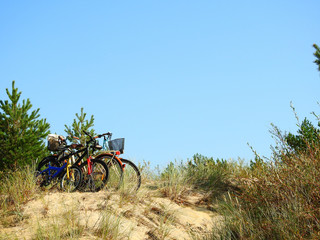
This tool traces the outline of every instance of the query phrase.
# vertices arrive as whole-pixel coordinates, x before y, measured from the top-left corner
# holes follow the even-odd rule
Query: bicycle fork
[[[93,164],[91,160],[92,158],[90,155],[88,159],[87,157],[88,171],[88,175],[91,175],[92,171],[92,166]]]
[[[71,178],[70,177],[70,170],[68,169],[70,169],[72,165],[70,161],[70,160],[69,158],[67,165],[67,169],[66,167],[67,171],[67,179]],[[74,172],[72,171],[71,175],[73,182],[75,180],[74,176]]]

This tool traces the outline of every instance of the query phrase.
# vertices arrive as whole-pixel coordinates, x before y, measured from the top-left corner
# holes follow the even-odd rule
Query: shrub
[[[162,190],[163,194],[173,200],[181,199],[185,195],[192,189],[198,189],[206,191],[209,199],[220,197],[227,191],[231,189],[236,189],[234,185],[231,181],[233,174],[238,170],[236,164],[230,161],[209,158],[199,154],[195,154],[192,158],[185,163],[184,162],[176,163],[170,162],[164,171],[160,175]]]
[[[209,158],[199,154],[195,154],[191,160],[188,160],[186,170],[186,175],[190,182],[195,188],[202,189],[208,192],[211,198],[220,196],[230,189],[234,189],[231,179],[233,175],[236,170],[236,164],[232,163],[231,161]]]
[[[240,179],[240,186],[241,190],[236,193],[232,192],[226,197],[221,205],[220,211],[225,217],[226,229],[221,233],[225,238],[238,239],[304,239],[308,238],[315,239],[319,239],[320,235],[320,162],[316,156],[311,154],[290,154],[285,138],[277,130],[279,145],[275,148],[277,151],[274,155],[273,161],[269,162],[264,162],[260,159],[251,166],[251,179]],[[315,151],[320,151],[318,147]]]

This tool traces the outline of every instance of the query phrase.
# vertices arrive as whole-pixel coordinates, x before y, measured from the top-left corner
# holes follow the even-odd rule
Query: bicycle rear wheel
[[[43,189],[49,189],[56,185],[56,179],[58,179],[59,178],[52,179],[52,176],[57,172],[54,170],[45,170],[49,168],[49,166],[54,167],[60,167],[60,165],[58,162],[56,157],[52,156],[49,156],[45,158],[38,164],[35,174],[35,177],[36,185]]]
[[[138,168],[132,161],[125,159],[123,159],[121,158],[122,163],[125,164],[123,176],[123,180],[121,185],[121,189],[130,194],[135,193],[140,188],[141,184],[141,176],[140,172]]]
[[[80,184],[82,181],[82,173],[79,167],[75,166],[73,166],[68,169],[68,170],[65,171],[60,183],[61,188],[63,191],[72,192],[76,190],[80,185]]]
[[[108,181],[109,174],[109,170],[106,164],[106,163],[99,159],[93,159],[92,161],[91,159],[92,165],[92,171],[90,175],[88,172],[88,166],[87,162],[83,162],[80,166],[81,171],[83,175],[83,182],[81,185],[81,190],[89,190],[95,192],[100,191],[105,186]]]

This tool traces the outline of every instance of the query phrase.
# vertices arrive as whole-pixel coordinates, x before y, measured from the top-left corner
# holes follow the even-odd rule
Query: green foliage
[[[186,172],[190,183],[196,188],[202,189],[206,191],[211,199],[220,197],[229,190],[234,189],[233,185],[230,181],[232,177],[235,170],[235,166],[231,161],[227,161],[223,159],[217,159],[209,158],[199,154],[195,154],[192,159],[187,162],[187,167]]]
[[[316,53],[315,51],[314,56],[317,58],[314,62],[318,65],[318,69],[320,72],[320,48],[315,44],[313,44],[313,46],[316,50]]]
[[[72,136],[80,138],[80,142],[83,144],[85,144],[86,139],[88,139],[87,135],[84,134],[83,131],[89,132],[91,136],[95,135],[94,130],[95,129],[89,129],[92,128],[94,125],[94,117],[95,116],[91,115],[90,120],[86,120],[86,116],[87,114],[83,112],[83,108],[81,108],[81,111],[80,116],[77,112],[75,115],[76,115],[76,119],[73,120],[72,126],[69,126],[65,125],[65,132],[70,136]],[[69,140],[73,140],[71,137]]]
[[[276,146],[275,148],[278,152],[274,151],[275,155],[281,155],[284,151],[287,154],[309,154],[313,155],[318,152],[316,151],[320,146],[320,128],[319,130],[320,125],[320,121],[318,116],[314,112],[313,115],[317,117],[318,122],[318,127],[317,127],[313,125],[311,121],[306,118],[300,123],[299,118],[294,108],[291,103],[291,107],[294,113],[298,123],[297,126],[299,127],[296,134],[290,133],[282,134],[281,132],[277,127],[273,125],[274,131],[272,132],[277,140],[277,144],[281,146]]]
[[[173,175],[175,175],[179,174],[184,171],[185,168],[182,162],[179,164],[171,162],[170,162],[161,174],[161,179],[166,180],[166,179],[170,179]]]
[[[42,158],[46,153],[45,145],[43,141],[49,132],[50,125],[46,121],[46,119],[40,119],[39,109],[33,110],[31,112],[32,105],[29,99],[20,101],[21,94],[15,86],[14,80],[12,83],[12,89],[11,94],[7,88],[6,90],[9,100],[0,100],[0,160],[0,169],[9,168],[15,169],[18,166],[23,166],[31,163],[38,158]]]
[[[161,191],[164,196],[169,198],[172,200],[176,201],[180,201],[186,195],[188,191],[191,186],[186,175],[186,168],[183,162],[177,163],[170,162],[166,168],[161,174],[160,177],[160,181]]]
[[[220,186],[224,185],[225,181],[226,181],[229,174],[229,166],[227,161],[222,159],[222,160],[219,159],[215,160],[211,157],[209,158],[199,154],[195,154],[192,159],[188,161],[188,167],[187,169],[188,175],[192,183],[196,186],[204,188],[212,188],[217,185],[220,189]]]
[[[224,160],[209,158],[199,154],[195,154],[191,159],[186,162],[175,163],[171,162],[168,165],[160,174],[160,178],[162,186],[162,191],[166,197],[168,197],[173,200],[181,200],[187,194],[190,189],[200,189],[206,191],[208,199],[216,198],[221,196],[230,189],[235,189],[233,185],[230,181],[231,177],[236,170],[235,166],[232,162]]]
[[[293,133],[288,133],[285,137],[286,140],[288,145],[293,149],[295,153],[306,153],[310,151],[314,152],[316,147],[320,147],[320,137],[319,139],[320,130],[313,125],[310,121],[305,118],[301,124],[297,135],[291,134]]]
[[[256,155],[254,160],[250,160],[250,170],[253,174],[254,171],[256,175],[257,173],[260,169],[264,169],[266,167],[267,163],[260,157]]]

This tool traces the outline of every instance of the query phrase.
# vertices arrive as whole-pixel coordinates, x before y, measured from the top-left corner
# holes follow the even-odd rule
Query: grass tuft
[[[112,240],[121,239],[128,239],[128,237],[126,233],[122,228],[121,230],[121,218],[120,216],[116,217],[115,215],[110,212],[106,211],[107,212],[103,212],[98,221],[96,225],[95,234],[100,239]]]
[[[23,204],[34,197],[38,190],[35,184],[34,177],[34,167],[27,166],[23,169],[18,169],[14,171],[8,171],[2,174],[2,178],[0,182],[0,204],[1,208],[0,213],[0,222],[5,226],[13,226],[24,219],[25,217],[23,216],[22,209]]]

